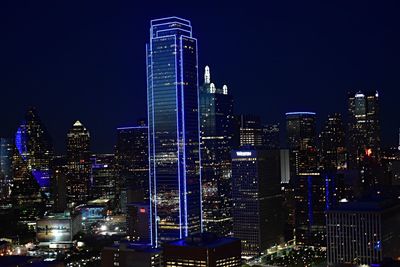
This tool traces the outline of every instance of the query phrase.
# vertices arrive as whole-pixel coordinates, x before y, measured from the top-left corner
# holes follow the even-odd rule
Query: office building
[[[163,267],[162,254],[162,250],[154,248],[146,244],[138,243],[121,242],[109,247],[104,247],[101,254],[101,266],[104,267],[114,266],[125,267]]]
[[[294,207],[295,233],[296,243],[300,245],[323,247],[327,246],[326,245],[325,212],[335,203],[337,202],[335,188],[336,176],[331,173],[322,173],[317,172],[313,173],[299,173],[294,179],[293,189],[294,191]]]
[[[252,257],[258,255],[270,246],[279,243],[283,233],[283,225],[281,221],[282,197],[280,190],[280,169],[279,150],[272,150],[268,151],[247,149],[241,149],[232,151],[233,205],[233,231],[234,237],[239,238],[242,242],[242,254],[246,257]]]
[[[148,128],[142,120],[137,126],[117,128],[117,141],[115,151],[115,166],[119,180],[117,192],[119,193],[121,204],[121,210],[125,212],[127,203],[148,201],[149,197],[149,173],[148,142]]]
[[[262,148],[264,144],[263,142],[264,140],[264,135],[260,117],[255,115],[246,114],[244,115],[240,115],[239,119],[240,125],[240,145],[241,147],[246,146],[251,146],[257,148]]]
[[[192,27],[190,21],[176,17],[151,20],[150,41],[147,46],[148,108],[149,130],[149,154],[150,182],[149,186],[151,203],[151,237],[153,245],[158,245],[160,242],[184,237],[202,230],[201,192],[199,134],[198,74],[197,55],[197,41],[192,35]]]
[[[127,214],[126,218],[127,222],[127,231],[128,239],[132,241],[137,241],[143,243],[143,242],[148,243],[150,242],[150,208],[148,202],[133,202],[127,204]]]
[[[234,146],[234,131],[235,123],[233,115],[233,98],[229,92],[226,84],[221,88],[217,88],[211,81],[211,76],[210,69],[207,65],[205,68],[204,82],[200,89],[200,109],[202,161],[203,209],[203,222],[205,231],[218,233],[222,235],[227,235],[232,233],[232,217],[231,213],[232,205],[231,189],[232,185],[231,178],[231,164],[230,153]]]
[[[9,199],[11,192],[11,187],[13,179],[12,161],[15,147],[13,138],[0,138],[0,199],[3,204]]]
[[[287,112],[286,117],[287,143],[290,150],[290,168],[292,173],[291,176],[294,176],[302,172],[313,172],[317,170],[317,156],[316,137],[317,139],[316,130],[316,114],[312,112]]]
[[[201,234],[196,234],[186,238],[171,242],[165,244],[164,251],[164,257],[165,267],[187,267],[191,266],[214,267],[220,266],[239,267],[241,266],[241,247],[239,239],[228,237],[224,237],[220,238],[213,234],[207,233],[203,233]]]
[[[320,151],[321,157],[320,155],[321,166],[326,170],[342,170],[347,168],[347,156],[345,135],[345,131],[344,126],[342,120],[341,114],[335,113],[329,116],[320,135],[320,139],[321,147]]]
[[[349,168],[357,168],[359,164],[367,153],[373,158],[379,161],[380,159],[380,130],[379,107],[379,96],[378,92],[362,92],[360,91],[356,93],[349,93],[348,98],[348,142]]]
[[[66,185],[67,183],[67,200],[69,205],[72,206],[84,203],[89,199],[90,177],[91,172],[90,151],[90,133],[80,121],[76,121],[67,134],[67,157],[68,171]]]
[[[91,178],[90,195],[91,199],[98,199],[100,198],[105,199],[109,199],[117,204],[119,202],[117,199],[117,176],[115,171],[114,162],[114,154],[95,154],[97,155],[92,155],[90,159],[91,163]]]
[[[328,265],[333,266],[341,264],[351,264],[375,266],[379,266],[385,258],[398,259],[400,256],[400,228],[398,227],[400,220],[400,207],[399,203],[386,200],[368,199],[364,199],[356,202],[344,202],[327,212],[327,259]]]
[[[50,192],[51,178],[51,162],[53,158],[53,149],[51,139],[46,129],[42,123],[35,108],[30,108],[27,112],[24,120],[19,127],[15,135],[15,147],[13,159],[13,182],[12,195],[13,203],[21,212],[21,220],[32,220],[37,216],[44,212],[46,205],[51,206],[51,196]]]
[[[262,133],[263,131],[262,139],[263,137],[262,145],[264,149],[279,149],[280,147],[280,127],[279,123],[275,123],[277,124],[267,124],[262,127]]]

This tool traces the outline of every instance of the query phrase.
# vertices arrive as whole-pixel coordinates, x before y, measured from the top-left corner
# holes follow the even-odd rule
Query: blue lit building
[[[182,238],[202,230],[201,186],[199,137],[198,76],[197,53],[197,40],[192,37],[192,29],[190,21],[175,17],[151,20],[150,41],[147,45],[147,65],[149,144],[149,171],[150,211],[151,215],[150,226],[152,243],[157,246],[160,242]]]

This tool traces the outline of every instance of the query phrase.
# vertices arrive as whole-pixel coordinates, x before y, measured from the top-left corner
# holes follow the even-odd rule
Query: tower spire
[[[210,84],[211,80],[210,74],[210,70],[209,66],[205,66],[204,82],[206,84]]]

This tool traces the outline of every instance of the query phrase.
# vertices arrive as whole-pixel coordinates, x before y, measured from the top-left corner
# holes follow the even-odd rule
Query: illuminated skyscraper
[[[221,89],[216,87],[211,81],[210,69],[206,65],[204,84],[200,88],[200,119],[201,123],[202,161],[203,205],[203,217],[204,227],[206,231],[227,235],[232,232],[231,197],[231,158],[230,153],[234,146],[234,131],[235,123],[233,115],[233,98],[229,93],[226,84]]]
[[[70,130],[67,135],[67,162],[68,166],[67,185],[67,198],[69,206],[73,203],[78,204],[83,203],[88,200],[89,192],[91,168],[90,155],[90,134],[80,121],[76,121]]]
[[[380,131],[379,108],[379,96],[378,92],[369,92],[365,93],[360,92],[349,94],[348,101],[348,112],[349,116],[348,131],[349,168],[357,168],[359,163],[360,163],[365,155],[367,155],[379,161],[380,157]]]
[[[197,57],[197,40],[192,37],[192,29],[190,21],[176,17],[151,20],[150,41],[147,47],[148,107],[149,135],[149,152],[151,215],[151,230],[152,244],[156,245],[163,241],[181,238],[202,230],[200,157],[199,140],[198,72]]]

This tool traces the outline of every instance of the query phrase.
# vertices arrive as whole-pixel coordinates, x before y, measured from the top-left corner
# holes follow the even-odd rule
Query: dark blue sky
[[[92,134],[94,151],[111,151],[114,143],[116,126],[134,124],[137,118],[146,115],[145,44],[148,39],[149,20],[157,17],[176,15],[191,20],[195,36],[199,42],[199,65],[201,78],[204,65],[210,65],[213,79],[219,86],[226,83],[235,97],[237,112],[261,114],[265,122],[282,121],[284,112],[303,110],[316,111],[322,122],[330,112],[345,112],[347,91],[363,89],[379,90],[381,97],[381,117],[384,144],[396,143],[400,122],[398,104],[400,96],[400,5],[394,1],[260,1],[260,5],[249,1],[241,1],[240,7],[228,2],[209,3],[202,1],[195,4],[173,4],[169,1],[65,1],[10,1],[0,2],[0,118],[0,136],[8,136],[14,132],[28,106],[36,106],[53,139],[58,151],[64,150],[66,132],[76,119],[82,120]]]

